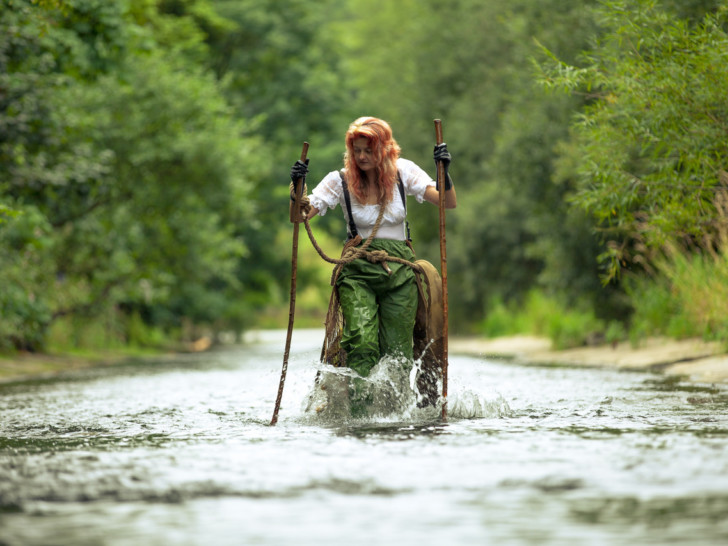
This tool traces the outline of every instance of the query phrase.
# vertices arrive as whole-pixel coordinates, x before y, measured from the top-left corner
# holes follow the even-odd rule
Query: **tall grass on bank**
[[[133,354],[158,351],[175,348],[180,344],[176,341],[180,336],[179,332],[165,333],[159,328],[146,325],[137,313],[127,316],[109,308],[100,316],[94,318],[71,316],[60,318],[53,322],[47,334],[46,351],[53,354],[58,353],[82,355],[87,354],[91,355],[110,351],[116,353]]]
[[[633,341],[652,335],[663,335],[675,338],[700,337],[711,340],[718,340],[728,344],[728,252],[716,252],[689,253],[672,248],[656,265],[656,273],[653,277],[633,279],[626,282],[626,288],[635,309],[629,334]]]
[[[661,259],[655,261],[655,274],[647,278],[633,279],[625,284],[634,306],[634,312],[630,333],[631,339],[652,335],[664,335],[677,338],[694,337],[698,336],[710,340],[722,341],[728,348],[728,192],[722,191],[717,194],[714,203],[717,212],[712,232],[706,235],[700,250],[682,248],[676,244],[667,246]],[[722,184],[728,185],[728,173],[721,171],[720,175]]]
[[[527,296],[524,302],[518,305],[506,305],[496,300],[489,310],[479,330],[487,337],[495,337],[522,334],[527,334],[548,337],[556,350],[586,345],[601,341],[612,341],[607,339],[607,333],[617,331],[612,325],[607,326],[604,321],[596,317],[593,311],[584,306],[580,308],[569,308],[559,298],[547,295],[540,291],[532,290]]]

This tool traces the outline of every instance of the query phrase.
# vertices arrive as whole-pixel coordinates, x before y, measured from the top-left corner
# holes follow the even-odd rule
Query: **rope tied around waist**
[[[384,250],[379,250],[369,251],[367,249],[371,244],[380,226],[384,214],[385,206],[382,204],[376,221],[369,236],[360,247],[356,246],[362,241],[361,236],[356,237],[347,243],[340,259],[330,258],[321,248],[313,235],[307,215],[303,216],[304,225],[310,240],[312,244],[322,259],[329,263],[336,264],[331,280],[331,285],[334,285],[337,277],[343,266],[359,258],[364,258],[373,263],[381,263],[384,269],[391,275],[393,271],[388,267],[387,262],[399,263],[410,267],[417,272],[421,273],[422,269],[419,265],[399,257],[391,256]]]
[[[373,250],[375,251],[366,252],[365,255],[366,259],[371,263],[384,263],[387,259],[389,257],[388,253],[384,250]]]

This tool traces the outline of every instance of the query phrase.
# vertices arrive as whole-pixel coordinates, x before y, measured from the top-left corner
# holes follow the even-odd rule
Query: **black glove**
[[[308,166],[309,160],[308,157],[305,161],[297,160],[292,167],[290,172],[291,182],[289,186],[291,201],[289,208],[289,215],[291,222],[300,222],[309,214],[311,206],[307,195],[307,188],[305,182],[305,178],[308,171]],[[298,209],[293,205],[297,198],[296,189],[298,189],[299,203]],[[295,187],[300,179],[303,187]]]
[[[291,180],[295,183],[300,179],[305,177],[308,172],[308,167],[309,159],[307,158],[304,162],[298,159],[291,168],[290,174]]]
[[[451,160],[451,155],[447,149],[446,143],[435,145],[434,150],[434,157],[436,168],[439,162],[443,163],[445,174],[445,191],[449,190],[453,187],[453,183],[449,173],[449,167]],[[437,186],[439,192],[439,180]]]

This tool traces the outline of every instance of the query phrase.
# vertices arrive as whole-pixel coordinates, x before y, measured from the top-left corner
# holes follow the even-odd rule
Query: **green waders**
[[[418,291],[413,270],[407,265],[391,262],[386,262],[392,273],[388,274],[381,263],[371,263],[362,257],[345,265],[339,275],[336,282],[343,319],[341,346],[346,352],[347,365],[363,377],[367,377],[383,355],[403,356],[409,364],[413,358],[413,332],[418,304]],[[352,378],[349,384],[350,408],[352,417],[362,417],[367,415],[373,401],[373,395],[367,382],[360,378]],[[414,254],[409,246],[403,241],[384,239],[374,239],[367,250],[385,250],[388,255],[414,261]]]
[[[347,355],[347,365],[365,378],[383,355],[402,356],[411,362],[413,357],[413,331],[418,303],[418,291],[413,270],[407,265],[391,262],[386,262],[392,273],[388,274],[381,263],[371,263],[361,257],[344,266],[336,281],[344,322],[341,344]],[[414,262],[414,253],[404,241],[375,238],[367,250],[384,250],[390,255]]]

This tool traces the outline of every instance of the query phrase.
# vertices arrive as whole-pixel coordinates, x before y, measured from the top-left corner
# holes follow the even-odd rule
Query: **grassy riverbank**
[[[64,372],[86,368],[112,365],[133,358],[141,358],[154,357],[165,353],[157,350],[133,348],[119,348],[112,350],[104,350],[38,353],[20,352],[13,354],[0,355],[0,383],[3,383],[41,377],[50,377]]]
[[[450,353],[495,358],[508,358],[520,364],[535,365],[561,365],[579,367],[596,367],[649,371],[682,377],[695,382],[728,383],[728,352],[723,344],[699,339],[676,340],[667,338],[650,338],[637,345],[626,342],[560,350],[554,349],[551,341],[542,337],[517,335],[493,338],[475,337],[452,337],[449,344]],[[0,355],[0,382],[9,382],[38,377],[49,377],[71,370],[110,365],[134,358],[147,358],[158,357],[171,351],[134,348],[104,350],[46,353],[19,353],[11,355]],[[180,347],[178,353],[208,348],[207,347]]]
[[[55,321],[47,333],[43,351],[21,351],[0,353],[0,382],[8,382],[29,378],[51,376],[70,370],[110,365],[132,359],[147,358],[157,358],[163,355],[207,350],[212,344],[210,336],[188,328],[185,332],[166,333],[159,329],[145,326],[138,317],[134,317],[121,327],[117,315],[111,320],[77,320],[66,318]],[[186,339],[194,341],[181,341]]]

